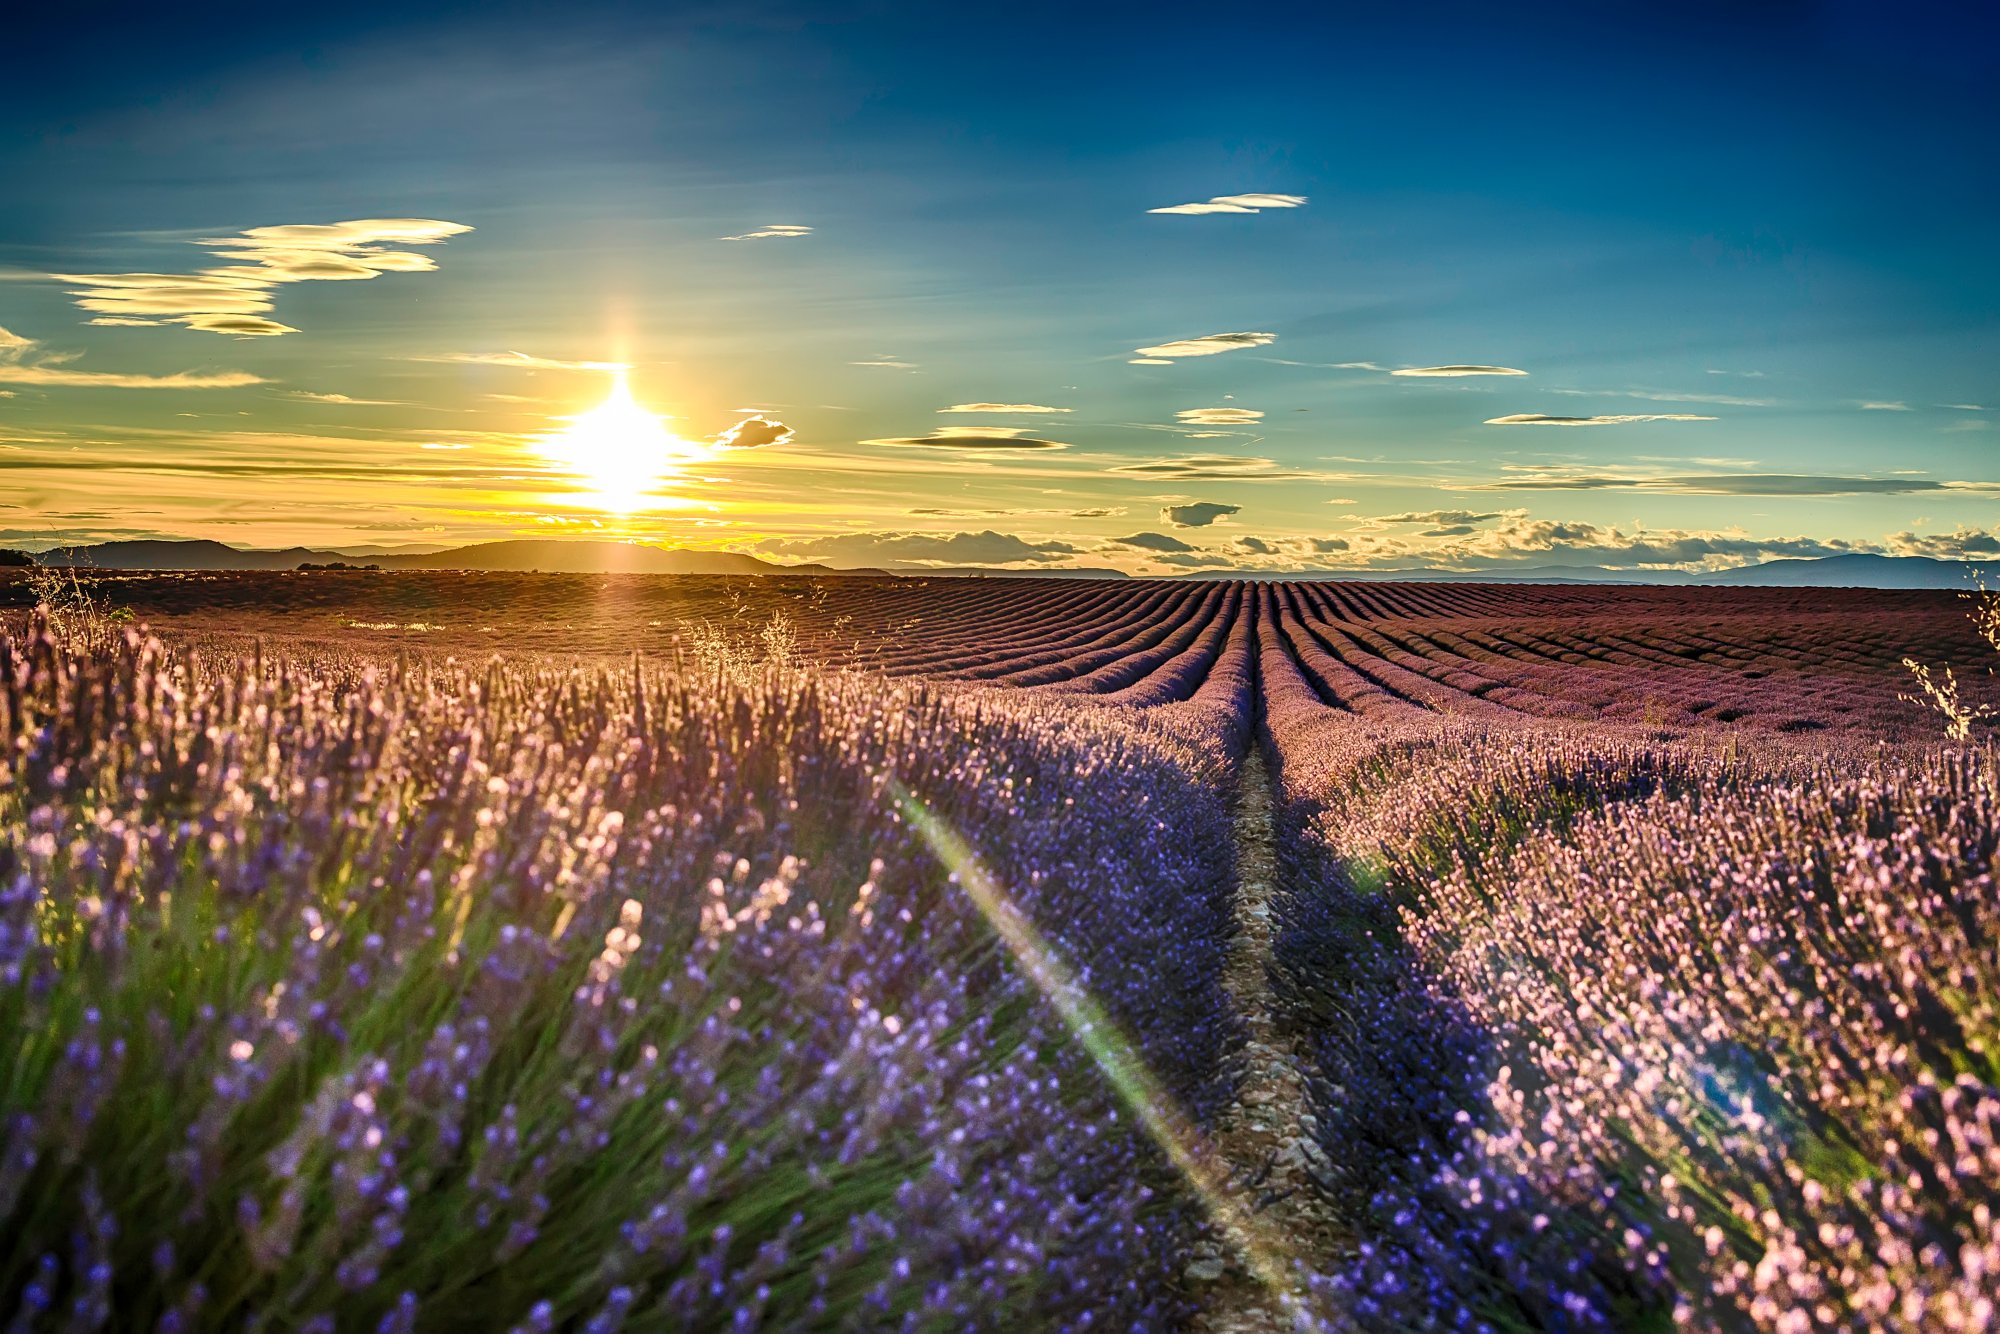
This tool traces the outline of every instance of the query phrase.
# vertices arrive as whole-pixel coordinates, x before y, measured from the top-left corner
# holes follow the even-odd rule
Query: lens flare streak
[[[947,869],[1107,1079],[1115,1092],[1180,1173],[1231,1247],[1301,1333],[1330,1328],[1295,1289],[1293,1274],[1298,1267],[1283,1239],[1241,1203],[1230,1187],[1228,1168],[1200,1128],[1187,1117],[1113,1019],[1077,980],[1073,971],[1013,902],[963,839],[899,780],[890,781],[899,812]]]

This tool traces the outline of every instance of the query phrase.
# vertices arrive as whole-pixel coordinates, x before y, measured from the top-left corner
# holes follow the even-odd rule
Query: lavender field
[[[1982,722],[1960,743],[1910,693],[1904,657],[1954,671],[1972,704],[2000,703],[1968,605],[1946,593],[1350,583],[372,574],[100,576],[92,614],[49,618],[20,583],[0,585],[0,1318],[16,1329],[586,1330],[747,1329],[1976,1330],[2000,1327],[2000,759]]]

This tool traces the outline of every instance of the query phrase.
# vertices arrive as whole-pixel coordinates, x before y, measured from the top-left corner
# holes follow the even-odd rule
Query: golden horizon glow
[[[656,488],[678,476],[682,467],[710,455],[706,446],[679,437],[633,397],[625,372],[617,372],[610,392],[602,403],[569,419],[566,427],[541,438],[540,450],[548,460],[574,475],[587,488],[593,506],[621,516],[654,506]]]

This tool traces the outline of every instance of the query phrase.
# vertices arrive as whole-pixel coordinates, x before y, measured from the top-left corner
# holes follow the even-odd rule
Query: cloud
[[[1149,358],[1135,358],[1129,359],[1128,364],[1141,365],[1173,365],[1173,361],[1163,358]]]
[[[978,508],[918,507],[904,511],[913,516],[948,517],[1006,517],[1015,518],[1038,517],[1090,518],[1115,516],[1124,513],[1124,507],[1073,510],[993,507]]]
[[[211,389],[240,387],[268,383],[261,377],[242,371],[189,372],[155,375],[74,370],[60,363],[75,359],[70,356],[43,353],[37,356],[41,344],[0,327],[0,383],[59,387],[167,389]]]
[[[1151,364],[1156,361],[1207,356],[1240,349],[1264,346],[1276,341],[1277,334],[1268,332],[1227,332],[1168,342],[1159,345],[1137,349],[1138,355],[1149,360],[1143,364]]]
[[[766,224],[754,230],[739,234],[718,238],[725,241],[739,241],[755,239],[790,238],[803,237],[812,233],[813,228],[809,226],[790,224]]]
[[[1571,427],[1622,424],[1656,421],[1717,421],[1712,415],[1676,414],[1651,414],[1568,416],[1541,414],[1516,414],[1487,419],[1483,424],[1494,425],[1541,425]]]
[[[628,363],[614,362],[567,360],[537,356],[516,351],[447,353],[408,358],[413,361],[502,366],[533,370],[554,370],[616,372],[631,369]]]
[[[756,548],[769,554],[849,564],[994,565],[1064,563],[1078,550],[1063,541],[1032,542],[1019,536],[990,530],[975,532],[933,533],[893,531],[859,532],[795,539],[767,538]]]
[[[186,317],[177,321],[194,330],[249,337],[272,336],[298,332],[297,328],[259,315],[239,314],[200,314]]]
[[[1863,401],[1858,405],[1862,410],[1907,412],[1912,410],[1907,403],[1899,401]]]
[[[285,391],[284,397],[325,404],[346,406],[353,405],[385,406],[402,404],[402,400],[381,400],[359,399],[336,393],[317,393],[300,390]]]
[[[78,307],[94,314],[92,322],[126,325],[177,324],[194,330],[241,336],[275,336],[298,331],[269,317],[278,287],[295,282],[366,280],[386,274],[435,271],[437,265],[429,256],[396,247],[433,245],[473,229],[465,224],[429,219],[358,219],[334,224],[299,224],[252,228],[233,236],[202,239],[194,243],[233,263],[188,274],[130,273],[120,274],[56,273],[47,276],[68,285]]]
[[[1906,531],[1891,535],[1887,540],[1888,547],[1894,554],[1925,556],[1940,559],[1973,559],[2000,556],[2000,531],[1959,526],[1948,533],[1921,535]]]
[[[1612,567],[1698,566],[1716,568],[1774,558],[1815,558],[1869,549],[1867,544],[1802,537],[1754,538],[1738,533],[1640,529],[1629,533],[1617,528],[1521,517],[1440,548],[1433,554],[1458,567],[1489,568],[1527,559],[1528,563],[1594,564]]]
[[[1559,395],[1589,397],[1618,397],[1661,402],[1685,402],[1737,406],[1773,406],[1776,400],[1725,395],[1631,390],[1605,391],[1562,388],[1548,391]]]
[[[1245,214],[1256,213],[1266,209],[1289,209],[1305,206],[1309,197],[1299,195],[1264,193],[1246,193],[1214,197],[1206,201],[1187,203],[1149,209],[1147,213],[1177,215]]]
[[[793,439],[794,431],[781,422],[760,416],[751,416],[726,429],[716,437],[716,445],[726,448],[745,449],[788,443]]]
[[[1238,505],[1212,502],[1196,502],[1183,505],[1170,505],[1162,508],[1160,514],[1163,521],[1177,527],[1204,527],[1212,525],[1219,519],[1239,513],[1242,507]]]
[[[891,354],[880,354],[878,359],[853,361],[848,364],[856,366],[908,370],[917,369],[916,364],[897,359]]]
[[[1434,525],[1463,525],[1484,523],[1504,517],[1500,512],[1477,513],[1464,510],[1434,510],[1435,511],[1401,513],[1376,517],[1366,521],[1376,525],[1420,524]]]
[[[1973,403],[1948,403],[1939,405],[1944,408],[1963,411],[1982,412],[1988,410],[1984,405]]]
[[[1880,495],[2000,491],[1997,483],[1934,480],[1905,476],[1893,477],[1760,473],[1698,474],[1656,476],[1572,473],[1537,465],[1516,466],[1510,471],[1529,474],[1466,486],[1472,490],[1631,490],[1683,494],[1770,497]]]
[[[1187,553],[1196,550],[1192,545],[1165,534],[1150,532],[1139,532],[1129,536],[1111,539],[1114,544],[1165,553]]]
[[[1230,556],[1218,552],[1194,551],[1186,553],[1151,554],[1148,559],[1157,564],[1185,568],[1208,568],[1231,565]]]
[[[977,402],[952,405],[937,410],[942,414],[1051,414],[1073,412],[1071,408],[1034,404]]]
[[[1223,407],[1213,407],[1182,410],[1176,413],[1177,420],[1185,424],[1198,425],[1251,425],[1261,421],[1265,414],[1260,410]]]
[[[1187,456],[1139,460],[1114,466],[1109,471],[1115,474],[1133,475],[1163,481],[1207,481],[1262,482],[1312,480],[1318,481],[1344,479],[1345,474],[1331,474],[1282,468],[1272,458],[1214,455]]]
[[[1352,545],[1347,539],[1338,537],[1318,538],[1301,536],[1277,538],[1243,536],[1235,539],[1231,549],[1237,554],[1296,562],[1348,551]]]
[[[1624,529],[1587,523],[1533,518],[1514,513],[1493,526],[1462,531],[1439,530],[1409,538],[1364,534],[1353,535],[1346,553],[1351,562],[1370,569],[1441,568],[1462,571],[1501,571],[1526,566],[1630,568],[1720,569],[1773,558],[1809,558],[1882,550],[1879,544],[1798,536],[1761,538],[1742,533],[1671,529]]]
[[[1027,436],[1018,428],[992,427],[942,427],[923,436],[873,439],[862,442],[871,445],[898,447],[927,447],[970,450],[1057,450],[1070,448],[1068,443]]]
[[[1438,366],[1402,368],[1390,371],[1391,375],[1401,377],[1454,378],[1477,376],[1527,376],[1528,372],[1513,368],[1489,365],[1442,365]],[[1365,363],[1351,367],[1357,369],[1377,369]]]

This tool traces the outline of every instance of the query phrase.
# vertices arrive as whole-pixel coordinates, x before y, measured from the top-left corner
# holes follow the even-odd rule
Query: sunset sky
[[[0,542],[31,546],[147,535],[365,548],[571,533],[851,565],[966,563],[1126,569],[1713,565],[1850,550],[1953,556],[2000,552],[1999,43],[1964,24],[1973,7],[1696,3],[1605,7],[813,4],[203,7],[50,6],[10,20],[0,84]]]

